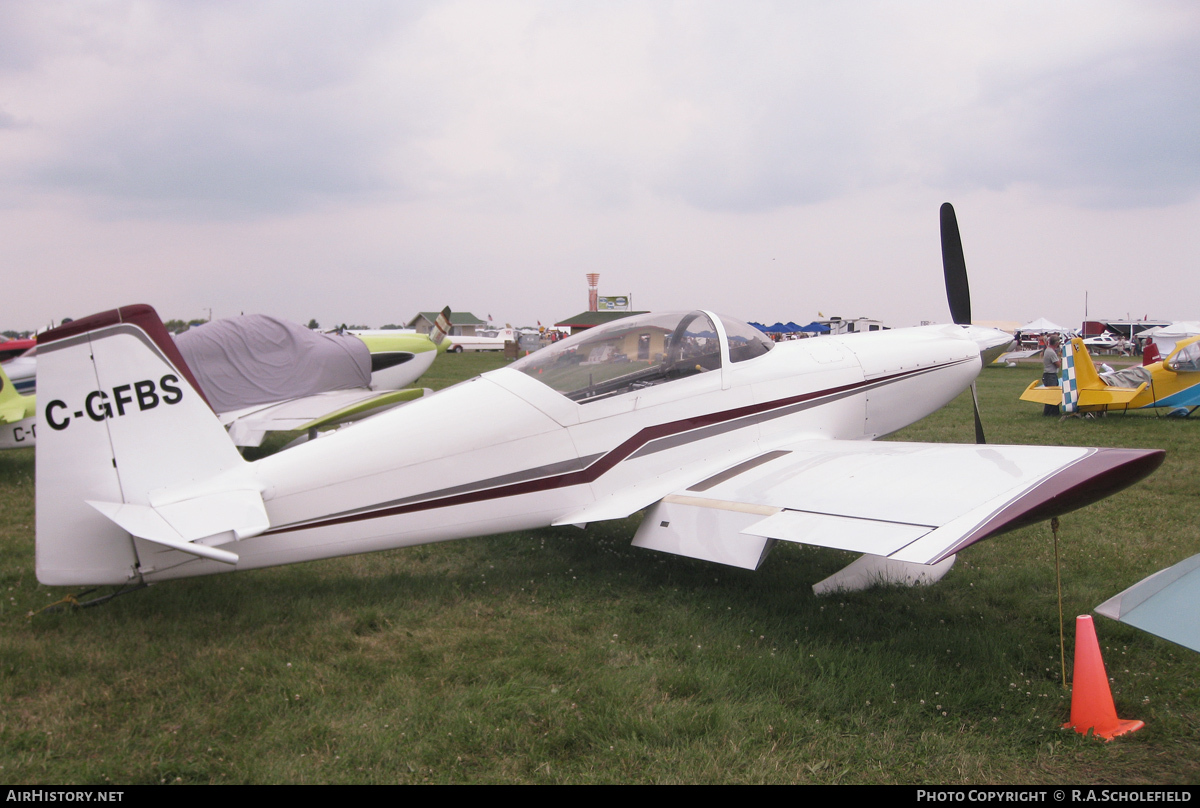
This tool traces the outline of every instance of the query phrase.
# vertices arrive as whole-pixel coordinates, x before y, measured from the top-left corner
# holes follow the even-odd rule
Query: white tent
[[[1177,342],[1188,337],[1200,335],[1200,322],[1194,321],[1184,321],[1148,329],[1140,333],[1139,337],[1153,339],[1161,354],[1165,358],[1173,351]]]
[[[1044,318],[1039,318],[1022,326],[1018,329],[1022,334],[1061,333],[1067,333],[1072,330],[1054,323]]]

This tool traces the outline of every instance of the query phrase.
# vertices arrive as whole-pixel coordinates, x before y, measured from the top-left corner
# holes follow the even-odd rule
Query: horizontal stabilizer
[[[1130,388],[1103,386],[1096,388],[1082,388],[1078,391],[1079,401],[1078,406],[1083,409],[1091,409],[1110,406],[1119,407],[1130,403],[1147,389],[1147,384],[1143,383],[1136,387]],[[1033,381],[1020,396],[1021,400],[1045,404],[1058,405],[1062,403],[1061,387],[1043,387],[1039,381]]]
[[[200,496],[182,501],[155,506],[93,501],[87,503],[133,536],[167,547],[229,564],[237,564],[238,556],[234,553],[213,547],[260,534],[270,526],[260,493],[252,490],[235,490]]]
[[[195,543],[182,539],[162,517],[152,508],[146,506],[105,502],[87,501],[91,506],[132,535],[163,546],[229,564],[237,564],[238,558],[236,554],[209,546]]]

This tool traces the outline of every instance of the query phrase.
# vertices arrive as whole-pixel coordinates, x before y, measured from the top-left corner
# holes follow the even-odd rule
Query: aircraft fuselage
[[[718,369],[598,401],[578,404],[519,370],[501,368],[320,439],[250,464],[248,471],[261,490],[272,528],[237,544],[238,570],[558,524],[575,524],[632,514],[682,485],[798,438],[867,440],[889,434],[941,408],[972,382],[981,367],[979,347],[960,326],[932,326],[782,343],[752,361],[725,363]],[[146,580],[229,571],[229,565],[160,551],[152,569],[142,564]]]

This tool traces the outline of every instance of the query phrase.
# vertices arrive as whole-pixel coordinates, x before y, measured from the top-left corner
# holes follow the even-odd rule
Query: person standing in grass
[[[1043,368],[1042,383],[1044,387],[1059,387],[1058,375],[1061,365],[1061,360],[1058,353],[1060,340],[1057,334],[1049,336],[1043,355]],[[1059,406],[1051,404],[1045,404],[1043,412],[1043,416],[1059,416]]]

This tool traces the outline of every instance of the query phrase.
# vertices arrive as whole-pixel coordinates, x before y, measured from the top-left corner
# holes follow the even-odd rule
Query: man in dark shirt
[[[1060,343],[1058,335],[1050,335],[1043,356],[1043,370],[1042,383],[1044,387],[1054,387],[1059,386],[1058,374],[1061,364],[1061,360],[1057,351]],[[1059,416],[1059,406],[1051,404],[1045,404],[1043,412],[1043,416]]]

